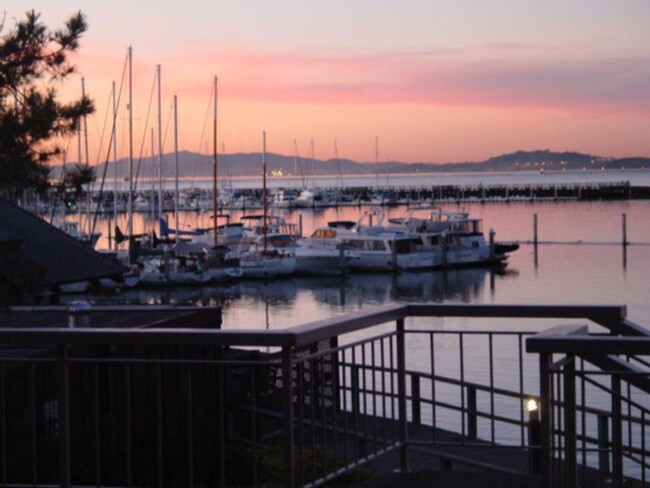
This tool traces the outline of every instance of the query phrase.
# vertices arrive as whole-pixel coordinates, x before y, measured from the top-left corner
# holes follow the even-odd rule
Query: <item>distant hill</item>
[[[615,159],[573,152],[553,152],[549,150],[519,151],[494,157],[482,162],[436,163],[427,162],[407,163],[395,161],[371,162],[358,162],[346,159],[315,160],[277,154],[267,154],[267,174],[303,176],[346,174],[376,174],[456,172],[527,171],[551,171],[597,169],[623,169],[650,168],[650,158],[639,157]],[[237,153],[225,155],[219,155],[218,162],[219,177],[236,176],[261,176],[262,160],[262,153]],[[184,178],[206,178],[212,175],[212,156],[189,152],[179,152],[179,175]],[[157,159],[146,158],[139,161],[134,161],[134,170],[142,179],[158,175]],[[128,159],[121,159],[114,164],[109,162],[106,174],[108,179],[112,179],[116,168],[118,178],[123,179],[129,175]],[[175,158],[173,154],[165,154],[163,158],[163,178],[173,178],[175,174],[174,162]],[[59,178],[61,166],[53,167],[52,177]],[[104,169],[104,164],[97,166],[97,176],[101,179]]]

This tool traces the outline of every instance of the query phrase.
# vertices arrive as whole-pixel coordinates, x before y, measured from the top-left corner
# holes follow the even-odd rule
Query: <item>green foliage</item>
[[[58,102],[56,86],[75,70],[68,60],[69,55],[78,49],[80,38],[87,28],[85,16],[80,12],[72,16],[60,30],[50,31],[40,20],[40,15],[31,10],[9,31],[3,34],[4,24],[0,25],[0,108],[0,193],[12,200],[17,200],[27,188],[42,193],[49,185],[49,160],[63,151],[56,142],[60,137],[69,136],[78,129],[80,119],[94,111],[93,102],[86,96],[69,103]]]
[[[284,486],[284,456],[282,446],[273,446],[260,449],[256,452],[252,447],[241,445],[229,447],[226,453],[227,467],[226,474],[227,486],[232,487],[242,487],[253,486],[253,473],[256,469],[259,473],[257,485],[267,488],[278,488]],[[341,457],[335,457],[333,453],[319,446],[307,447],[303,450],[295,445],[294,474],[298,485],[318,479],[345,465],[345,460]],[[368,470],[358,468],[341,475],[324,485],[333,488],[342,488],[353,487],[373,476]]]

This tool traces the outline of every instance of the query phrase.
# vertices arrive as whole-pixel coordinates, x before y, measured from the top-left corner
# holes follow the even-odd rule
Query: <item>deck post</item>
[[[417,425],[421,424],[421,396],[420,379],[420,375],[412,372],[411,377],[411,384],[412,422]]]
[[[403,473],[409,471],[408,445],[408,429],[407,406],[406,375],[406,363],[405,358],[406,354],[405,341],[405,322],[403,318],[396,319],[397,343],[398,395],[399,427],[400,455],[400,468]]]
[[[576,403],[575,380],[575,356],[571,355],[567,355],[568,361],[564,368],[564,422],[565,430],[564,434],[566,486],[569,488],[575,488],[577,485],[577,457],[576,422]]]
[[[552,397],[552,388],[550,367],[551,363],[551,355],[547,353],[540,353],[540,408],[540,465],[542,477],[542,487],[547,488],[553,488],[552,471],[551,473],[553,455],[552,454],[552,426],[551,417],[552,407],[551,403]]]
[[[71,486],[70,468],[71,468],[70,457],[70,446],[69,403],[70,396],[68,362],[68,347],[65,345],[60,345],[58,353],[59,387],[59,396],[58,401],[60,430],[59,435],[59,474],[60,486],[64,488]]]
[[[477,429],[478,420],[477,399],[477,389],[473,386],[470,385],[466,387],[467,389],[467,437],[471,440],[476,440],[478,436]]]
[[[608,450],[610,445],[609,436],[608,417],[604,415],[598,415],[598,443],[599,453],[598,457],[599,461],[598,465],[600,470],[604,473],[609,473],[610,469],[609,454]]]
[[[623,442],[622,407],[621,388],[621,378],[614,373],[611,380],[612,384],[612,450],[612,479],[614,488],[621,488],[623,485]]]
[[[289,345],[282,348],[282,369],[283,391],[284,434],[283,438],[284,450],[284,484],[285,488],[294,488],[295,484],[294,461],[294,441],[293,396],[292,373],[292,349]]]

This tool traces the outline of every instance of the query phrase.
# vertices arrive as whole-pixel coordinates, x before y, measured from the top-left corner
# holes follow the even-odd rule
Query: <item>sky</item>
[[[120,102],[117,119],[118,157],[128,156],[128,78],[125,74],[127,48],[132,47],[133,152],[136,158],[157,148],[158,106],[155,90],[156,65],[161,67],[162,100],[160,106],[164,152],[174,151],[173,99],[177,96],[178,149],[212,154],[213,80],[218,77],[218,149],[227,153],[262,151],[262,131],[267,133],[267,151],[323,159],[338,157],[360,161],[449,162],[478,161],[518,150],[576,151],[607,157],[650,156],[650,3],[646,0],[399,0],[285,0],[97,1],[80,3],[69,0],[17,0],[5,7],[5,30],[32,8],[50,28],[60,28],[67,17],[81,9],[90,25],[73,60],[78,71],[61,88],[63,98],[81,94],[82,77],[86,93],[95,100],[97,111],[88,121],[89,162],[106,161],[112,111],[111,92],[114,81]],[[68,160],[76,160],[78,143],[70,140]]]

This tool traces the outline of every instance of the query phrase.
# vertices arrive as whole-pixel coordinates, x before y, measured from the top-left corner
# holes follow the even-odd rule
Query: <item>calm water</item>
[[[485,231],[494,228],[497,240],[521,241],[521,248],[512,254],[507,267],[498,270],[479,268],[397,274],[353,274],[346,278],[293,278],[269,281],[241,281],[228,285],[167,290],[133,290],[123,294],[86,297],[96,303],[218,305],[223,309],[223,329],[279,329],[393,303],[539,304],[598,304],[627,305],[629,320],[650,328],[650,302],[648,295],[650,278],[650,201],[623,202],[581,202],[466,205],[472,216],[483,218]],[[517,374],[518,346],[516,336],[503,336],[494,339],[494,359],[488,353],[486,336],[474,336],[464,342],[463,351],[467,359],[464,369],[465,380],[488,384],[487,374],[492,367],[496,387],[517,390],[520,382],[528,394],[538,393],[537,357],[525,355],[522,378]],[[518,319],[410,318],[406,324],[409,329],[433,329],[446,333],[436,335],[435,351],[436,373],[458,378],[459,338],[451,331],[470,330],[538,331],[570,320]],[[362,208],[347,207],[320,211],[302,211],[303,232],[307,235],[315,227],[333,220],[356,220]],[[427,338],[408,336],[407,341],[407,369],[429,372],[431,354]],[[499,415],[518,419],[523,407],[518,401],[500,401],[496,402]],[[436,424],[454,430],[460,423],[457,412],[439,409]],[[210,225],[209,215],[186,213],[181,216],[182,225],[189,228]],[[506,425],[497,429],[496,442],[518,443],[519,430]],[[458,401],[458,392],[452,388],[439,388],[438,399],[451,402]],[[153,228],[154,223],[139,215],[135,223],[135,232]],[[609,409],[608,399],[599,394],[588,400],[590,405]],[[622,214],[627,217],[627,238],[631,244],[624,250],[622,243]],[[541,243],[536,250],[532,244],[534,214],[538,219],[538,238]],[[490,424],[481,422],[478,435],[489,436]],[[388,208],[391,217],[403,214],[405,207]],[[287,220],[297,222],[300,214],[294,211],[285,213]],[[421,392],[426,399],[431,394],[430,386],[424,384]],[[363,331],[343,338],[342,342],[354,341]],[[478,408],[488,411],[490,407],[483,398]],[[431,411],[424,411],[424,422],[431,422]],[[107,222],[102,222],[102,231],[107,234]],[[388,324],[379,328],[388,331],[394,325]],[[598,331],[592,323],[589,330]],[[241,214],[233,214],[235,222]]]
[[[625,304],[628,308],[628,318],[650,328],[650,301],[647,297],[650,278],[650,201],[627,201],[623,202],[589,202],[482,204],[464,205],[471,215],[483,218],[485,233],[492,227],[496,232],[496,240],[513,240],[522,242],[520,249],[511,255],[508,266],[504,270],[474,269],[405,273],[394,276],[378,274],[364,275],[354,274],[343,280],[336,278],[294,278],[269,281],[243,281],[227,285],[171,290],[136,290],[121,294],[89,297],[96,302],[145,303],[172,303],[223,306],[224,328],[282,328],[390,303],[407,302],[436,303],[561,304]],[[320,211],[302,210],[303,233],[308,234],[316,227],[332,220],[356,220],[360,212],[368,208],[346,207]],[[208,214],[184,213],[180,220],[183,227],[211,226]],[[154,222],[138,214],[134,226],[136,231],[154,228]],[[536,213],[538,220],[539,249],[527,243],[533,238],[533,217]],[[627,237],[630,244],[624,252],[622,245],[622,214],[627,215]],[[285,212],[288,221],[298,222],[299,211]],[[404,207],[388,208],[389,216],[402,215]],[[445,324],[463,326],[467,321],[448,319]],[[492,327],[501,327],[504,321],[482,321]],[[101,222],[103,234],[107,236],[108,222]],[[237,220],[242,213],[233,213],[233,220]],[[446,205],[452,210],[457,205]]]
[[[463,173],[435,173],[386,175],[382,174],[358,175],[327,175],[307,177],[290,176],[282,177],[268,177],[267,186],[271,188],[338,187],[342,185],[346,187],[394,187],[398,188],[419,187],[430,185],[485,185],[550,184],[558,183],[573,184],[617,183],[624,181],[629,181],[638,186],[650,186],[650,169],[618,170],[587,169],[576,171],[549,171],[542,173],[538,171],[496,172],[486,173],[479,172]],[[222,180],[219,184],[237,189],[253,189],[262,187],[261,177],[234,177]],[[179,183],[181,187],[190,187],[212,189],[212,178],[200,178],[184,177]],[[105,187],[112,190],[115,186],[122,191],[128,191],[128,182],[120,181],[116,183],[109,178]],[[159,183],[149,180],[143,180],[138,183],[138,189],[148,191]],[[173,190],[176,182],[172,179],[165,179],[162,186],[168,190]]]

